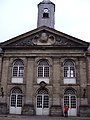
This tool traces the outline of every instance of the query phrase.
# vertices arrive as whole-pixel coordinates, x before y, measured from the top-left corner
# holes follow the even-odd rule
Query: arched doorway
[[[21,114],[22,106],[22,92],[19,88],[15,88],[11,90],[10,101],[10,114]]]
[[[67,89],[64,94],[63,104],[63,108],[65,104],[67,104],[69,109],[68,110],[68,116],[77,116],[77,99],[75,94],[75,90],[73,89]]]
[[[49,99],[48,90],[46,89],[40,89],[39,88],[38,93],[36,97],[36,115],[49,115]]]

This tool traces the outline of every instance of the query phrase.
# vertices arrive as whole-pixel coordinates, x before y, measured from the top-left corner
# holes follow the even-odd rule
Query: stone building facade
[[[49,15],[54,15],[54,13],[50,14],[50,12],[55,12],[55,6],[51,1],[47,0],[43,0],[38,7],[43,4],[43,8],[41,7],[44,11],[39,13],[45,15],[40,19],[45,19],[45,21],[41,20],[41,26],[39,26],[33,30],[11,39],[0,44],[0,84],[1,88],[0,97],[0,114],[12,114],[35,115],[46,115],[59,116],[63,116],[63,109],[65,104],[67,104],[69,108],[68,113],[69,116],[90,116],[90,62],[90,58],[89,43],[63,33],[54,29],[54,21],[52,26],[48,26],[46,23],[47,19],[51,19]],[[54,11],[49,11],[53,9]],[[43,26],[42,24],[43,21]]]

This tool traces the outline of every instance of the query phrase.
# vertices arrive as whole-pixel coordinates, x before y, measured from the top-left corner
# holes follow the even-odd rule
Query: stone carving
[[[47,33],[41,33],[41,35],[36,35],[33,40],[33,43],[36,45],[51,45],[55,43],[55,37],[52,35],[47,35]]]
[[[25,40],[18,41],[10,45],[13,46],[11,45],[18,46],[29,46],[33,45],[33,44],[32,40],[28,39],[23,39]]]
[[[73,42],[70,40],[62,37],[58,37],[57,39],[56,37],[56,45],[65,46],[72,46],[79,45],[77,43]]]
[[[79,46],[79,44],[71,40],[61,36],[55,36],[52,34],[46,32],[43,32],[39,33],[33,36],[30,36],[26,38],[19,40],[9,45],[12,46],[27,46],[42,45],[53,45],[66,46],[66,47],[69,46]]]

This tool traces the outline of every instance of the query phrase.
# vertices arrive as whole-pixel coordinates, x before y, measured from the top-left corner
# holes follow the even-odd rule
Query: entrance
[[[22,106],[22,97],[21,90],[17,89],[14,89],[11,94],[10,99],[10,114],[21,114]]]
[[[46,90],[40,90],[36,98],[36,115],[49,115],[49,97]]]
[[[67,90],[65,93],[64,98],[64,105],[67,104],[69,109],[68,110],[68,116],[77,116],[77,101],[76,97],[75,92],[71,90]]]

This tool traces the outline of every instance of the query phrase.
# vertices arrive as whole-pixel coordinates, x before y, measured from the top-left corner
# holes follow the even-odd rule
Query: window
[[[43,18],[49,18],[49,13],[43,13]]]
[[[75,77],[75,66],[73,62],[69,60],[70,61],[66,61],[64,64],[64,77],[68,78],[72,78]]]
[[[39,61],[37,69],[37,83],[41,83],[42,81],[48,84],[49,84],[49,70],[50,72],[49,64],[47,60],[43,60]]]
[[[76,77],[75,72],[76,74],[75,68],[75,64],[72,60],[68,60],[64,62],[64,84],[76,84]]]
[[[13,67],[13,77],[23,77],[24,70],[24,66],[21,60],[18,60],[14,62]]]
[[[49,18],[49,16],[48,9],[46,8],[44,9],[43,18]]]
[[[16,88],[17,89],[13,89],[11,93],[11,107],[16,107],[14,108],[18,107],[22,107],[22,91],[20,89]]]
[[[24,65],[22,61],[21,60],[18,60],[14,61],[12,69],[12,83],[23,83],[23,79],[24,71]]]
[[[38,69],[38,77],[49,77],[49,65],[47,61],[45,60],[43,60],[39,62]]]

